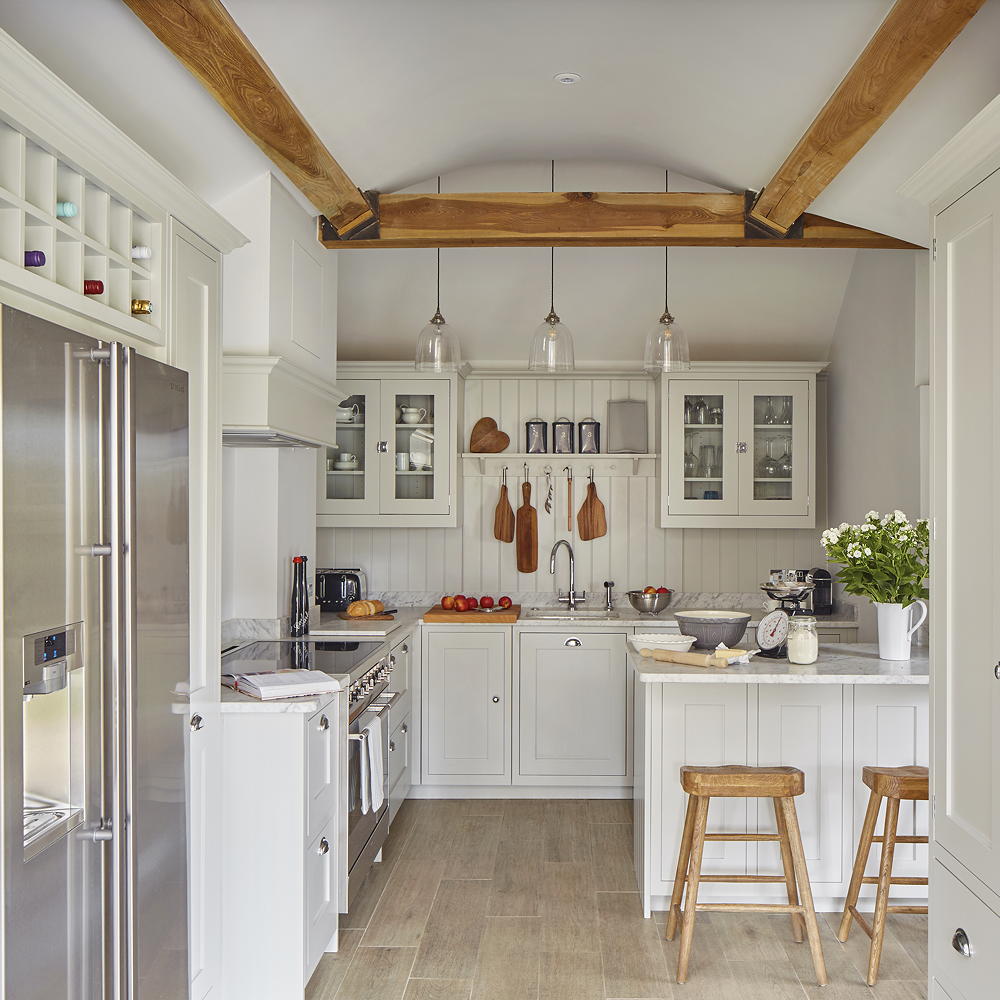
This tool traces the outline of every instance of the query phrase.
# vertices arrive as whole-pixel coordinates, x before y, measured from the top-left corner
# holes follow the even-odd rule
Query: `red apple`
[[[479,603],[476,597],[468,597],[468,605],[470,610],[474,610],[478,608]]]
[[[483,596],[479,601],[480,607],[484,609],[490,609],[494,607],[494,599],[490,596]]]
[[[452,610],[455,606],[455,597],[448,595],[442,597],[440,604],[443,610]]]
[[[506,596],[502,596],[499,600],[499,606],[502,608],[507,609],[511,607],[513,602],[510,597]]]
[[[458,594],[454,596],[456,601],[460,599],[467,599],[465,595],[463,594]]]
[[[656,594],[666,594],[670,592],[668,588],[662,587],[656,589]]]
[[[454,610],[458,612],[465,612],[470,608],[469,599],[462,595],[460,595],[455,597],[455,605]]]

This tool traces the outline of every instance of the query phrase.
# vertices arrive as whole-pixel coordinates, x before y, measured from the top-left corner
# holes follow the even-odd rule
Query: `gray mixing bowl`
[[[695,637],[694,647],[702,649],[714,649],[721,643],[731,648],[736,647],[742,640],[751,618],[750,613],[733,611],[694,610],[692,611],[678,611],[674,613],[682,633]]]

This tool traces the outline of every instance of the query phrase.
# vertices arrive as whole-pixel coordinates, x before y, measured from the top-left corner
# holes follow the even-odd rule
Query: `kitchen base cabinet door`
[[[811,882],[836,884],[830,894],[835,896],[850,870],[845,873],[844,826],[844,773],[851,762],[844,744],[844,685],[762,684],[758,686],[757,739],[757,766],[795,766],[805,773],[805,792],[794,800]],[[757,843],[757,875],[781,875],[783,870],[778,845]],[[758,832],[765,833],[775,832],[775,818],[771,800],[756,800]],[[780,897],[786,891],[783,885],[757,887]]]
[[[598,633],[583,631],[579,635],[564,633],[525,633],[520,636],[517,692],[518,724],[518,780],[570,776],[577,778],[626,778],[629,773],[628,750],[630,727],[628,723],[633,673],[627,664],[626,637],[623,633]]]
[[[411,785],[411,716],[408,712],[396,725],[396,714],[391,715],[391,729],[388,746],[389,756],[388,761],[389,815],[391,825],[402,803],[408,795]]]
[[[437,631],[426,630],[424,641],[422,699],[423,714],[422,723],[425,784],[510,784],[510,683],[508,630],[457,629]]]
[[[325,950],[338,928],[338,908],[336,902],[336,871],[334,846],[336,834],[335,824],[332,820],[307,847],[304,866],[305,886],[305,960],[303,984],[308,983]]]

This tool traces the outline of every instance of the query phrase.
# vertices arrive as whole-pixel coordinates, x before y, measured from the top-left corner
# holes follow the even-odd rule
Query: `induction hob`
[[[316,641],[307,639],[263,640],[250,643],[223,656],[223,673],[246,673],[292,669],[315,669],[331,674],[349,674],[376,653],[384,643],[379,641]]]

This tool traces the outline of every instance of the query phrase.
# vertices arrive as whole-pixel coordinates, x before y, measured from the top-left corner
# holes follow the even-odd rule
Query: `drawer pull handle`
[[[328,717],[324,713],[320,718],[318,725],[318,729],[321,731],[325,731],[329,730],[330,726],[330,722]]]
[[[322,856],[327,855],[330,849],[330,844],[326,837],[322,837],[317,848],[317,853]]]
[[[403,734],[407,734],[408,732],[408,727],[405,723],[401,725],[400,729]]]
[[[200,714],[196,714],[191,717],[189,724],[191,732],[198,732],[204,727],[204,719]]]
[[[500,700],[498,696],[493,696],[492,701],[495,704],[499,703]]]
[[[565,640],[564,646],[569,647],[579,647],[583,645],[580,639],[576,637],[570,637]]]
[[[994,666],[994,673],[996,678],[1000,681],[1000,661]]]
[[[952,939],[952,947],[964,957],[968,958],[972,958],[972,950],[970,941],[966,931],[962,928],[958,928],[955,932]]]
[[[396,748],[396,746],[394,741],[389,741],[388,748],[389,752],[395,752]]]

